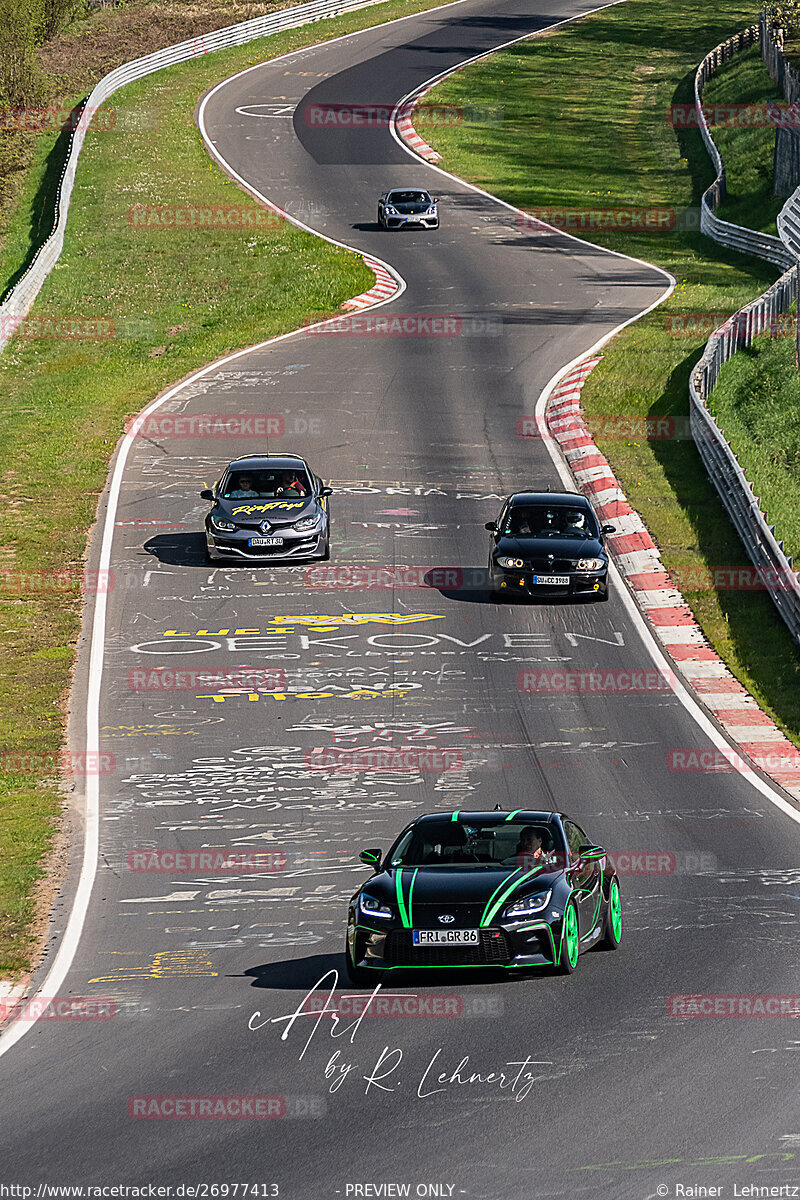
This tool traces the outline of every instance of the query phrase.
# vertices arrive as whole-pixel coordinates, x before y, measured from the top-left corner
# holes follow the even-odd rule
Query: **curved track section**
[[[483,568],[488,550],[483,525],[510,489],[560,483],[545,446],[516,436],[551,377],[610,331],[658,300],[665,283],[658,271],[546,230],[523,230],[507,207],[410,159],[384,128],[319,128],[307,115],[315,105],[393,104],[446,67],[581,11],[578,4],[462,3],[257,66],[214,90],[203,105],[203,124],[214,153],[252,189],[292,212],[303,201],[311,228],[393,264],[408,289],[381,313],[406,313],[447,336],[357,336],[351,331],[302,333],[236,356],[172,390],[158,413],[275,416],[270,447],[301,451],[334,486],[334,566],[409,566],[412,586],[368,591],[343,588],[302,568],[207,568],[202,559],[200,492],[231,456],[254,449],[253,438],[173,438],[162,425],[141,430],[119,475],[100,705],[100,749],[115,756],[116,770],[101,780],[98,871],[84,930],[61,991],[113,1000],[116,1016],[96,1023],[40,1021],[0,1059],[3,1173],[21,1183],[272,1183],[297,1200],[396,1194],[486,1197],[675,1195],[675,1184],[790,1183],[796,1172],[795,1044],[785,1021],[678,1020],[666,1014],[673,993],[793,993],[797,966],[797,825],[740,776],[671,773],[668,750],[712,744],[675,695],[550,695],[519,690],[520,672],[545,667],[647,668],[653,663],[642,620],[619,592],[606,606],[491,605],[473,588],[423,585],[433,568]],[[400,998],[452,996],[458,1016],[380,1016],[338,1027],[290,1015],[325,973],[342,967],[345,900],[364,876],[353,856],[362,845],[386,845],[402,823],[423,810],[494,806],[565,808],[612,851],[674,853],[681,870],[624,877],[625,939],[620,955],[586,954],[572,979],[391,981]],[[264,847],[286,856],[281,875],[150,874],[129,869],[133,850]],[[151,1096],[281,1096],[281,1120],[138,1120],[132,1098]],[[315,749],[389,746],[458,754],[458,771],[319,773],[308,766]],[[372,224],[378,192],[407,180],[439,190],[445,221],[435,234],[383,235]],[[271,687],[220,688],[190,672],[273,671]],[[397,1183],[410,1192],[362,1190]]]

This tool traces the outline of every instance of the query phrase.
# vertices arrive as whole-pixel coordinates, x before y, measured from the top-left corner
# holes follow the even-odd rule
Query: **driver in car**
[[[581,534],[585,532],[586,528],[586,523],[585,514],[578,510],[569,510],[566,516],[566,526],[565,531],[567,534],[574,533]]]
[[[241,473],[238,478],[238,488],[228,493],[228,498],[234,499],[249,498],[258,498],[259,492],[253,489],[253,477],[246,473]]]
[[[306,495],[307,490],[305,480],[299,475],[290,470],[283,473],[283,481],[276,489],[275,494],[279,496],[289,494],[302,496]]]
[[[524,826],[517,847],[517,856],[525,860],[523,866],[528,869],[538,866],[545,866],[550,860],[543,847],[543,841],[540,831],[532,826]]]

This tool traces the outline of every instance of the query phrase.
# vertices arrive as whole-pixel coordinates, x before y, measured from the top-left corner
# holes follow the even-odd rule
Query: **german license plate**
[[[248,539],[248,545],[251,547],[268,546],[282,546],[284,543],[284,539],[280,537],[256,537]]]
[[[561,586],[569,586],[570,581],[569,576],[555,575],[547,575],[543,576],[532,575],[532,585]]]
[[[436,945],[475,945],[479,943],[479,929],[456,929],[454,930],[413,930],[413,945],[417,946]]]

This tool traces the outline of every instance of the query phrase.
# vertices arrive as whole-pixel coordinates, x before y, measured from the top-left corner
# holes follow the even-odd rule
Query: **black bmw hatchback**
[[[595,599],[601,601],[608,600],[608,555],[605,544],[605,534],[616,532],[613,525],[600,525],[589,500],[581,493],[519,492],[508,497],[497,520],[484,526],[492,535],[488,566],[490,589],[497,598],[516,593],[543,596]]]

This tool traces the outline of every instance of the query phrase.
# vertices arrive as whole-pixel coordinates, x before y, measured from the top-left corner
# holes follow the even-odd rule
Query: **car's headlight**
[[[524,560],[517,558],[501,557],[496,560],[500,566],[510,569],[520,569],[524,567]]]
[[[304,517],[293,523],[292,528],[299,532],[308,531],[316,527],[320,520],[319,515],[313,515],[315,516]]]
[[[605,564],[603,559],[594,557],[596,558],[583,558],[578,560],[577,565],[577,570],[593,571],[602,569]]]
[[[550,901],[552,894],[552,888],[546,892],[525,897],[517,901],[506,910],[505,917],[514,919],[540,913],[546,908]]]
[[[360,909],[363,914],[375,917],[386,918],[390,918],[394,915],[391,909],[372,896],[362,893],[360,900]]]
[[[211,519],[212,528],[222,531],[233,531],[237,528],[236,524],[230,521],[213,517]]]
[[[385,212],[390,215],[398,215],[396,209],[391,205],[387,204],[385,207]]]
[[[427,211],[427,215],[436,215],[436,207],[435,205],[431,205],[428,209]]]

